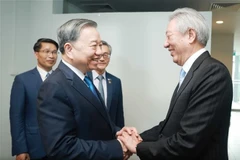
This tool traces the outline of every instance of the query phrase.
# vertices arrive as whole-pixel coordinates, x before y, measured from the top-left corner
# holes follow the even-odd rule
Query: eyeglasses
[[[111,55],[107,53],[103,53],[105,54],[99,55],[99,59],[101,59],[103,56],[103,60],[104,58],[105,60],[110,58],[111,56]]]
[[[38,52],[41,52],[49,56],[51,53],[54,57],[55,56],[59,53],[58,52],[57,50],[52,51],[48,50],[41,50]]]

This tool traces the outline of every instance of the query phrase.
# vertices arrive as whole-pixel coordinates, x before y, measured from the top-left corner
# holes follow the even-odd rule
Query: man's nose
[[[104,61],[105,60],[103,56],[104,55],[100,55],[99,61]]]
[[[96,55],[101,55],[102,54],[102,50],[100,46],[98,45],[97,44]]]
[[[169,46],[169,44],[167,40],[165,40],[164,44],[164,48],[168,48]]]
[[[51,58],[55,57],[54,56],[53,54],[55,53],[50,52],[49,54],[48,52],[48,57]]]

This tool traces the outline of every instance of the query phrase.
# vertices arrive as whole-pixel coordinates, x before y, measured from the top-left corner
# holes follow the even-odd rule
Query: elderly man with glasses
[[[96,69],[91,72],[88,72],[88,76],[93,80],[94,84],[100,93],[103,100],[104,100],[106,108],[110,116],[110,117],[115,124],[117,126],[121,128],[124,126],[124,122],[123,101],[121,81],[118,77],[117,77],[113,75],[106,71],[106,68],[109,64],[112,51],[112,47],[107,42],[102,40],[102,53],[103,53],[100,57],[99,62]]]

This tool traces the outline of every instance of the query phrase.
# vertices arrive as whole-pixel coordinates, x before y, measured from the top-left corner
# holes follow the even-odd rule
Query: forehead
[[[109,53],[109,49],[107,45],[102,45],[102,51],[105,52]]]
[[[54,48],[52,47],[56,48],[57,47],[53,44],[48,42],[41,42],[41,48]]]
[[[171,32],[177,31],[176,22],[176,20],[174,19],[172,20],[168,23],[167,29],[166,32],[167,35],[170,31]]]
[[[100,40],[100,35],[96,28],[94,27],[86,27],[81,30],[79,39],[86,42],[97,42],[95,41],[99,42]]]

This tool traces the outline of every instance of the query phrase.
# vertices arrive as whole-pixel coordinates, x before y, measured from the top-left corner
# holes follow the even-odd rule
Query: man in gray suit
[[[181,72],[180,81],[173,94],[168,112],[166,118],[156,126],[140,134],[143,141],[139,143],[133,134],[130,136],[124,132],[125,128],[118,133],[119,137],[125,144],[131,152],[136,153],[141,159],[148,160],[156,159],[167,160],[228,160],[228,151],[227,149],[232,99],[232,81],[228,69],[222,63],[211,57],[208,51],[204,48],[209,38],[209,29],[205,20],[201,14],[194,10],[189,8],[185,8],[175,10],[170,18],[166,33],[166,39],[164,47],[168,48],[175,63],[182,67]]]
[[[103,53],[99,60],[99,62],[96,69],[90,72],[88,72],[88,76],[93,80],[94,84],[101,94],[106,106],[106,107],[111,119],[115,124],[117,126],[121,128],[124,126],[124,121],[123,102],[121,80],[117,77],[113,75],[106,71],[106,67],[108,66],[112,52],[112,48],[110,44],[109,44],[105,41],[102,40],[102,51]]]

